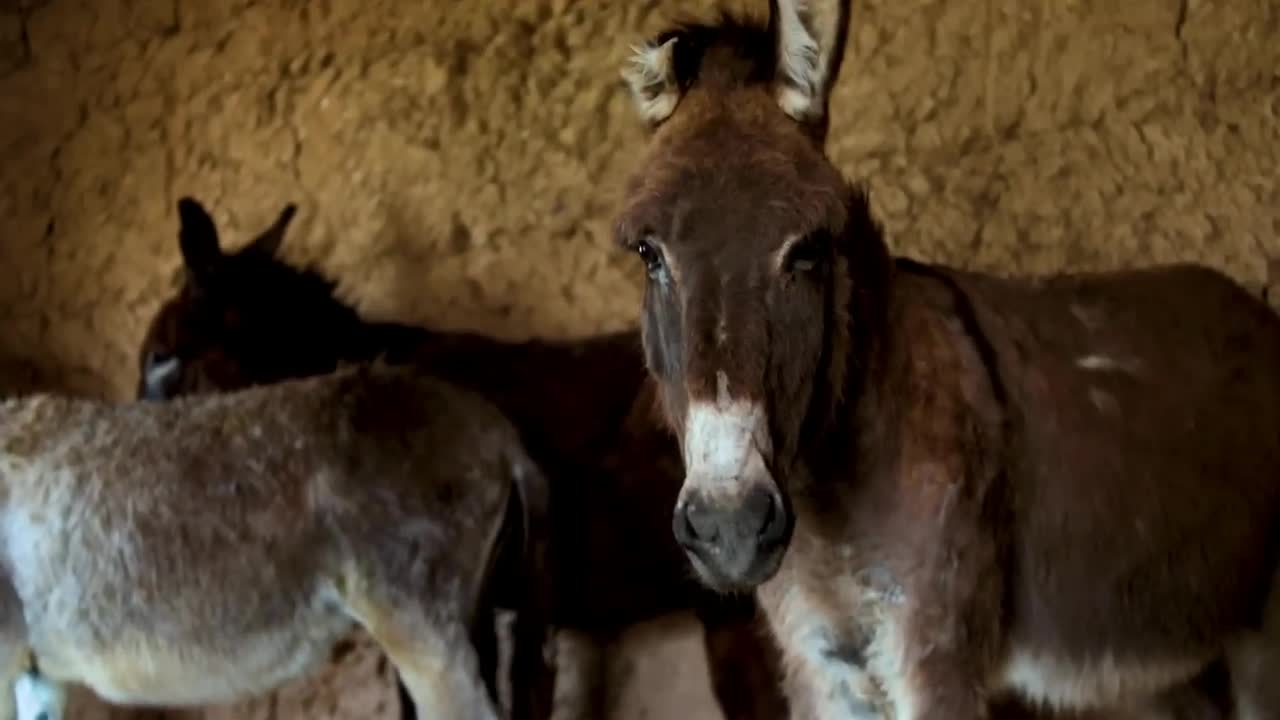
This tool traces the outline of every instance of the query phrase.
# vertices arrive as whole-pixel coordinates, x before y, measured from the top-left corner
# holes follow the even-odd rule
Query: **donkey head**
[[[788,489],[805,477],[808,460],[839,405],[861,316],[877,312],[875,288],[889,268],[887,251],[861,191],[849,185],[825,155],[828,95],[839,69],[847,30],[848,0],[820,2],[777,0],[764,26],[727,18],[714,25],[687,25],[663,33],[639,50],[625,73],[640,113],[651,129],[648,153],[635,176],[616,228],[618,243],[640,255],[648,277],[642,322],[647,364],[661,387],[664,409],[682,444],[687,475],[673,517],[673,530],[706,583],[722,589],[747,589],[773,577],[789,544],[794,522]]]
[[[222,250],[214,221],[198,201],[185,197],[177,203],[180,221],[179,242],[186,277],[179,292],[162,306],[151,323],[140,349],[138,398],[158,400],[196,392],[226,390],[330,371],[336,367],[332,338],[357,321],[353,311],[333,297],[333,284],[316,274],[292,268],[275,255],[297,208],[289,203],[274,223],[244,248],[230,255]]]

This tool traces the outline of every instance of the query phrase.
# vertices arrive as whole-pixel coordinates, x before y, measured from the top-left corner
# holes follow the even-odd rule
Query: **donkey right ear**
[[[681,91],[676,73],[674,49],[679,36],[674,36],[664,42],[653,42],[640,47],[633,47],[633,54],[621,75],[628,85],[636,107],[642,119],[651,127],[659,125],[673,113],[681,97]]]
[[[182,197],[177,204],[180,223],[179,244],[184,263],[190,277],[198,281],[206,280],[212,277],[223,257],[215,223],[203,206],[192,197]]]
[[[269,257],[274,257],[279,249],[287,229],[297,210],[296,203],[287,203],[272,225],[253,240],[246,248],[252,251]]]
[[[777,101],[785,113],[797,121],[818,127],[824,135],[828,121],[827,114],[830,91],[840,71],[849,27],[850,0],[771,0],[770,26],[773,32],[777,59],[775,87]]]

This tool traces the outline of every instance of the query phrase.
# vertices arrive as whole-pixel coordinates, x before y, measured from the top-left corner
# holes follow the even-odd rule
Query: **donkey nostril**
[[[763,518],[758,530],[758,541],[764,548],[769,548],[782,542],[787,533],[787,517],[780,501],[773,493],[768,493],[767,498],[767,504],[763,512]]]
[[[673,528],[677,541],[685,547],[705,545],[715,542],[719,536],[719,529],[711,516],[699,502],[692,500],[677,506],[673,519]]]
[[[770,500],[767,504],[764,513],[764,517],[761,525],[760,534],[763,537],[776,520],[777,512],[777,507],[770,497]]]
[[[685,514],[695,538],[704,543],[713,543],[719,539],[719,526],[713,513],[709,511],[704,504],[696,501],[692,501],[686,505]]]
[[[696,541],[696,534],[688,518],[687,507],[682,504],[678,504],[673,513],[672,521],[673,533],[678,543],[683,546],[687,547]]]

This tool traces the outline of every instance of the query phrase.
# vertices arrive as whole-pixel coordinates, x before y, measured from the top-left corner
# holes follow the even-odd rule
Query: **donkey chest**
[[[887,573],[870,567],[826,582],[785,582],[761,595],[790,666],[794,696],[816,718],[877,718],[889,716],[888,701],[901,648],[899,619],[902,594]]]

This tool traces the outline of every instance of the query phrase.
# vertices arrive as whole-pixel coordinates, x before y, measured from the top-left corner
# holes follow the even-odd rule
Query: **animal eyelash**
[[[788,248],[782,264],[783,270],[787,272],[806,273],[817,269],[826,258],[829,247],[829,233],[824,230],[819,230],[807,234],[797,240]]]

